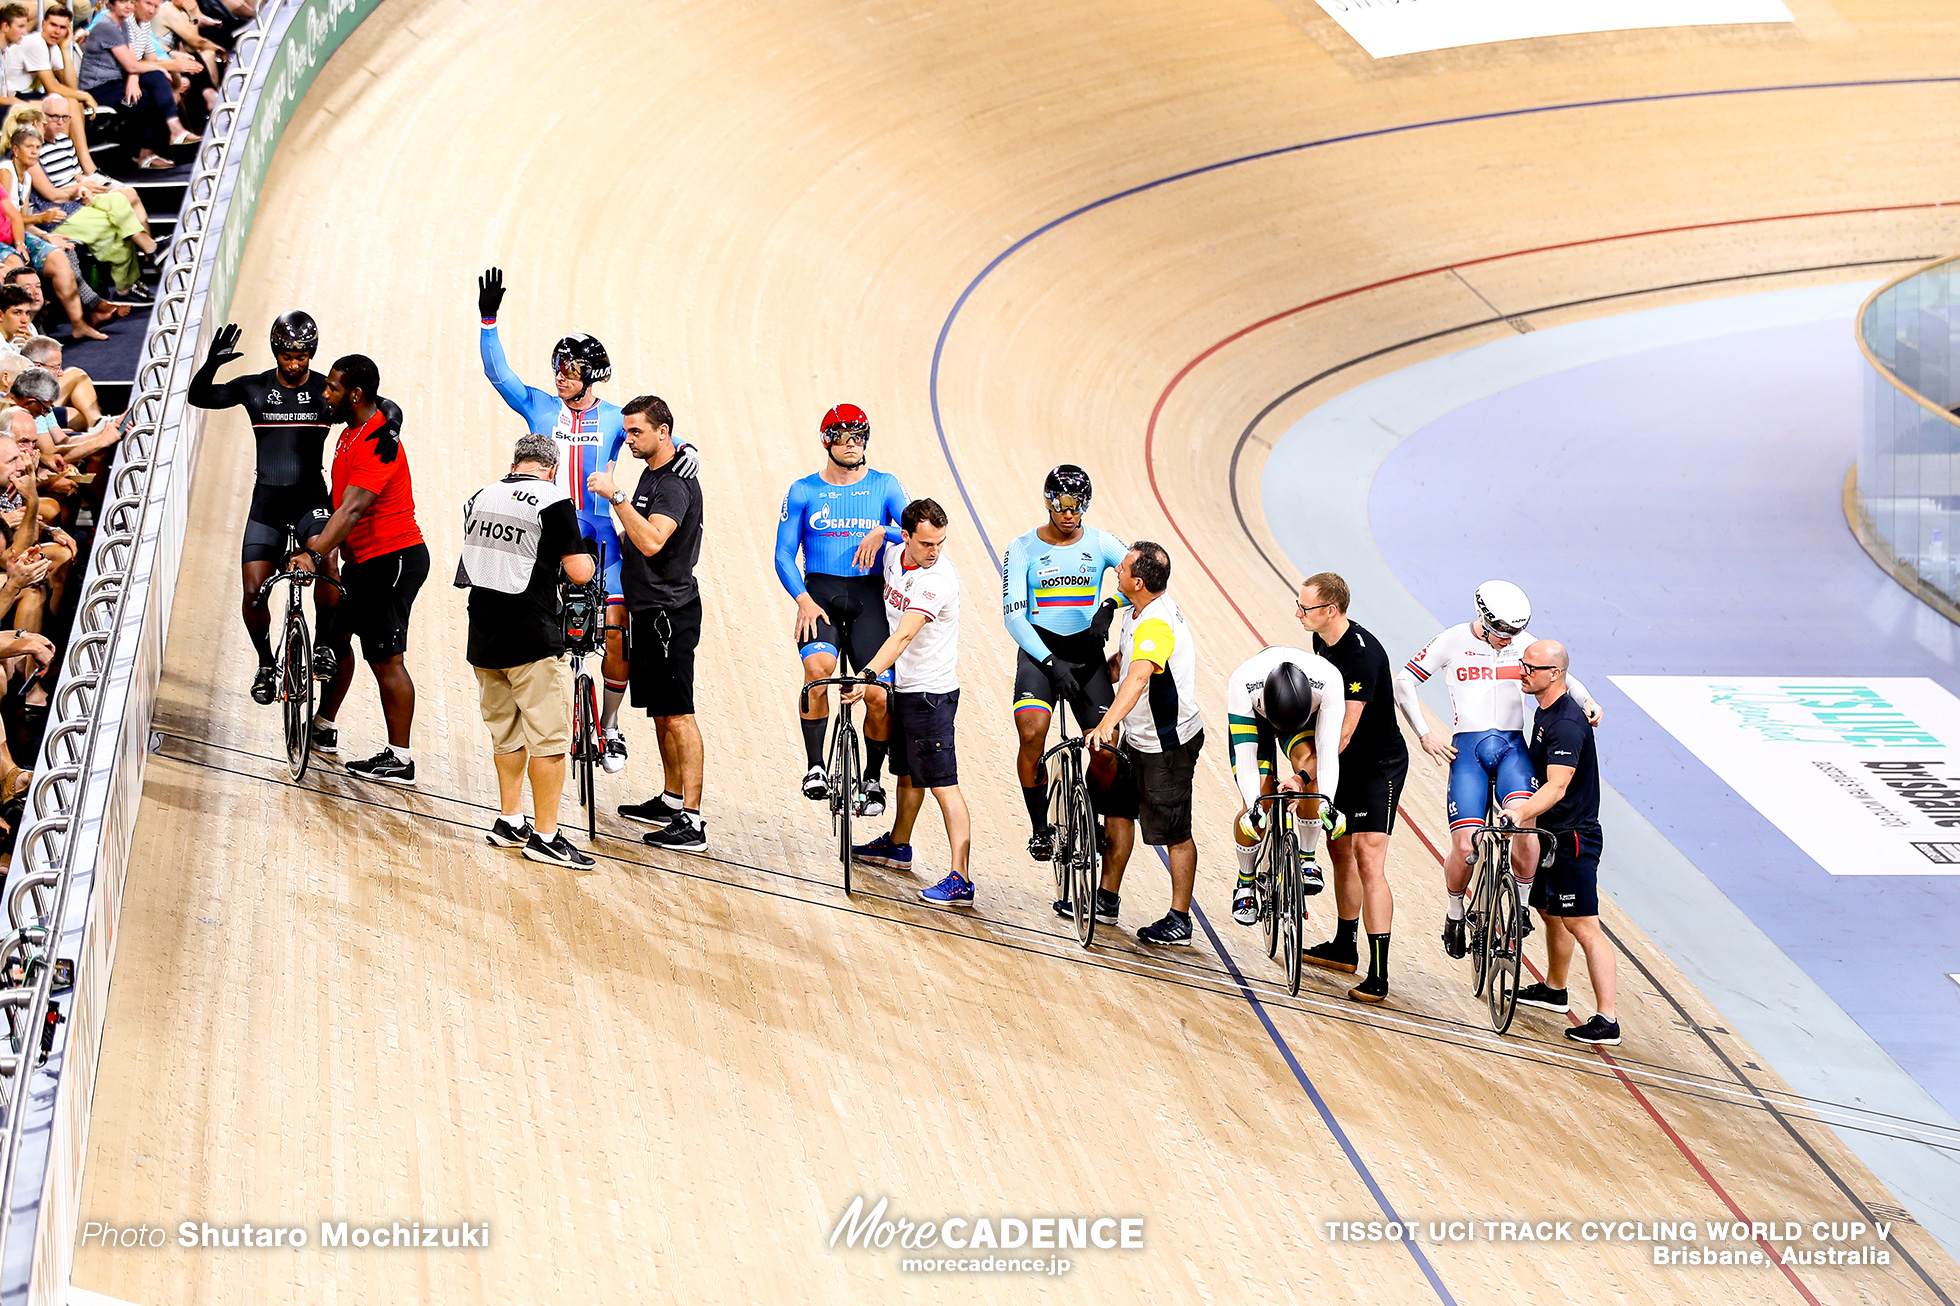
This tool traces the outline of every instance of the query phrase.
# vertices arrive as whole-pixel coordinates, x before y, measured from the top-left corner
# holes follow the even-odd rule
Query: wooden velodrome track
[[[321,318],[324,357],[366,350],[406,410],[420,516],[437,561],[414,620],[419,791],[365,789],[336,770],[285,784],[274,715],[249,703],[250,652],[236,625],[236,549],[251,478],[250,432],[236,413],[214,420],[202,455],[95,1103],[82,1218],[112,1224],[489,1221],[488,1252],[79,1250],[74,1283],[133,1303],[927,1299],[1830,1302],[1950,1301],[1960,1270],[1915,1224],[1894,1227],[1889,1267],[1661,1269],[1641,1244],[1329,1244],[1316,1227],[1334,1218],[1858,1220],[1894,1200],[1823,1124],[1621,915],[1623,1056],[1581,1054],[1539,1013],[1499,1044],[1437,943],[1439,774],[1419,759],[1390,864],[1399,899],[1391,1004],[1367,1011],[1311,974],[1296,1001],[1230,916],[1222,674],[1263,642],[1297,638],[1255,493],[1265,442],[1305,409],[1374,374],[1508,331],[1697,296],[1879,274],[1954,246],[1958,26],[1943,0],[1789,0],[1798,25],[1578,36],[1373,62],[1308,0],[863,3],[489,5],[390,0],[329,64],[289,131],[267,184],[234,312],[251,342],[288,306]],[[503,335],[520,375],[542,381],[550,340],[573,328],[599,333],[618,365],[610,397],[659,392],[705,453],[707,628],[699,671],[712,857],[657,856],[615,820],[592,873],[556,872],[485,846],[494,782],[450,574],[461,498],[500,473],[519,427],[480,374],[472,274],[493,261],[509,272]],[[1115,931],[1083,955],[1051,916],[1011,778],[1010,644],[992,604],[995,550],[1036,521],[1041,472],[1066,458],[1097,476],[1094,524],[1167,543],[1201,648],[1213,734],[1199,774],[1200,905],[1215,925],[1188,956],[1144,955],[1128,933],[1162,913],[1165,879],[1140,856]],[[842,397],[871,410],[874,460],[954,514],[950,557],[966,581],[961,777],[976,814],[977,911],[955,917],[918,904],[916,878],[865,872],[858,897],[838,891],[825,818],[798,796],[789,613],[768,556],[783,487],[819,464],[815,417]],[[1146,1250],[1080,1253],[1067,1276],[902,1274],[898,1252],[826,1251],[832,1225],[859,1193],[914,1217],[1141,1214]],[[378,746],[379,716],[365,671],[342,717],[345,756]],[[608,804],[646,797],[654,739],[641,718]],[[1159,179],[1275,151],[1107,202],[1017,245],[1045,223]],[[929,809],[919,852],[935,879],[945,844]]]

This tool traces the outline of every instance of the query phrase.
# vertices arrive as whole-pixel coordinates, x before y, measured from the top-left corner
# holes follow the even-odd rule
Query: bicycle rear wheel
[[[280,694],[283,701],[286,754],[291,778],[296,783],[303,779],[310,759],[311,725],[314,712],[315,681],[312,672],[310,635],[303,615],[295,605],[288,614],[283,638]]]
[[[574,697],[574,756],[577,773],[579,801],[585,808],[589,841],[596,840],[596,685],[589,675],[582,672],[575,680]]]
[[[1522,943],[1516,882],[1508,873],[1497,877],[1493,901],[1493,916],[1488,932],[1491,941],[1488,986],[1488,1003],[1492,1028],[1499,1036],[1506,1032],[1514,1017],[1522,952]]]
[[[833,742],[831,774],[833,822],[837,834],[843,886],[847,896],[851,893],[853,804],[859,780],[858,739],[855,730],[839,725]]]
[[[1296,834],[1289,828],[1283,828],[1276,846],[1276,855],[1280,862],[1277,877],[1281,887],[1279,897],[1281,922],[1279,943],[1285,954],[1285,969],[1289,993],[1297,996],[1301,980],[1303,939],[1304,885]]]
[[[1094,813],[1079,762],[1070,768],[1072,774],[1070,813],[1073,852],[1070,863],[1073,874],[1071,887],[1077,938],[1082,947],[1091,946],[1096,925],[1095,900],[1100,878],[1100,849]]]

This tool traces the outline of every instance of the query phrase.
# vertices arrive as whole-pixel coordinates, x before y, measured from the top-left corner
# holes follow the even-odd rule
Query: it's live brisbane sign
[[[1502,41],[1581,33],[1693,25],[1791,23],[1794,19],[1781,0],[1318,0],[1322,9],[1374,58]]]
[[[1825,870],[1834,875],[1960,875],[1960,700],[1929,679],[1907,678],[1614,676],[1613,682]]]

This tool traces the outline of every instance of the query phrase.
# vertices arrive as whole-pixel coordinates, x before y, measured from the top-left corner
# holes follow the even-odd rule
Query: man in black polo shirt
[[[1387,851],[1410,758],[1395,713],[1391,663],[1378,639],[1346,615],[1351,596],[1348,585],[1340,575],[1324,571],[1303,582],[1295,607],[1299,623],[1313,635],[1312,647],[1341,672],[1346,705],[1341,737],[1340,778],[1333,805],[1347,817],[1347,834],[1328,843],[1334,871],[1337,924],[1335,938],[1304,951],[1303,961],[1325,969],[1353,973],[1357,966],[1356,926],[1365,921],[1370,943],[1370,968],[1366,980],[1349,991],[1351,1000],[1378,1004],[1386,998],[1393,897],[1386,871]]]
[[[1566,982],[1575,942],[1584,952],[1599,1012],[1583,1025],[1567,1029],[1567,1038],[1590,1045],[1618,1045],[1622,1039],[1615,1014],[1616,960],[1598,920],[1597,871],[1601,846],[1597,757],[1592,726],[1567,690],[1568,652],[1556,641],[1537,641],[1524,650],[1521,663],[1522,686],[1539,704],[1529,748],[1539,787],[1533,795],[1507,806],[1506,813],[1516,822],[1535,817],[1537,827],[1554,835],[1551,866],[1542,866],[1532,886],[1528,905],[1539,909],[1545,922],[1548,957],[1546,980],[1519,990],[1519,1003],[1561,1013],[1569,1011]]]
[[[633,398],[620,410],[627,448],[646,464],[631,495],[618,484],[611,468],[588,476],[588,490],[610,501],[621,544],[621,581],[629,617],[631,703],[645,710],[656,724],[665,777],[665,791],[647,803],[619,807],[622,818],[663,827],[645,835],[647,844],[675,851],[699,851],[707,847],[702,816],[703,746],[695,715],[693,687],[695,655],[702,626],[702,605],[695,571],[702,540],[703,498],[700,483],[676,471],[678,455],[672,439],[673,415],[664,400],[650,395]]]

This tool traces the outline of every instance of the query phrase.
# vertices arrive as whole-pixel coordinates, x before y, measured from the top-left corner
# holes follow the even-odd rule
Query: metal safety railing
[[[49,1014],[56,956],[87,831],[80,819],[101,750],[117,743],[96,710],[116,675],[127,677],[143,622],[131,620],[130,604],[147,598],[131,586],[142,542],[162,507],[154,478],[171,470],[158,462],[170,397],[188,378],[195,341],[188,339],[197,280],[213,256],[221,227],[212,225],[223,178],[252,121],[245,109],[248,90],[261,60],[277,43],[267,39],[281,13],[301,0],[266,4],[251,27],[241,32],[195,162],[140,357],[127,426],[107,487],[71,641],[49,712],[4,898],[9,929],[0,942],[0,1001],[13,1036],[0,1051],[0,1102],[4,1102],[4,1127],[0,1129],[0,1248],[11,1247],[25,1123]],[[147,722],[117,717],[119,729],[147,730]]]

